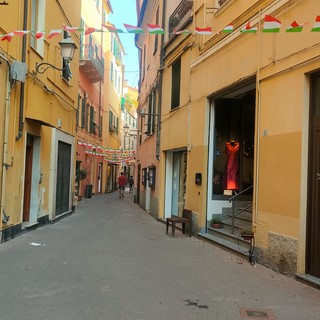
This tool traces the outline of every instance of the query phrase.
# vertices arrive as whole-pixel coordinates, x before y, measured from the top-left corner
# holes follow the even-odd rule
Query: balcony
[[[85,75],[90,82],[95,83],[99,82],[104,80],[104,65],[103,61],[99,58],[93,47],[89,45],[89,46],[84,47],[81,53],[80,57],[80,61],[79,65],[80,69]]]
[[[194,0],[182,0],[176,9],[170,17],[169,20],[169,31],[170,35],[169,38],[173,37],[174,35],[173,33],[174,29],[179,30],[177,31],[181,30],[188,24],[192,21],[193,17],[192,13]]]

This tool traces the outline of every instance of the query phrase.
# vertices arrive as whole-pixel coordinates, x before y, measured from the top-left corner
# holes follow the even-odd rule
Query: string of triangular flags
[[[105,161],[117,163],[122,162],[131,162],[135,161],[135,150],[129,150],[113,149],[95,145],[86,142],[78,141],[77,144],[84,147],[84,150],[85,154],[86,154],[99,157],[103,157]]]
[[[116,27],[110,23],[101,25],[109,32],[114,33],[145,34],[165,34],[165,30],[158,25],[152,24],[147,24],[147,30],[143,30],[142,28],[135,26],[123,23],[126,30],[126,33],[121,29]],[[51,30],[46,38],[49,40],[61,34],[63,30],[64,30],[70,33],[78,32],[82,32],[86,35],[96,32],[103,32],[104,30],[91,27],[86,28],[63,26],[63,28]],[[279,33],[282,26],[281,21],[269,15],[265,15],[262,32],[271,33]],[[6,34],[0,35],[1,41],[5,41],[6,40],[10,42],[14,36],[23,36],[32,33],[36,39],[41,39],[48,32],[42,31],[35,31],[19,30]],[[285,32],[302,32],[304,27],[308,22],[300,24],[294,20],[285,30]],[[194,34],[209,35],[213,34],[212,27],[204,27],[206,28],[195,27]],[[255,33],[258,31],[258,27],[252,27],[249,20],[244,27],[240,29],[240,33]],[[215,34],[226,33],[230,33],[234,32],[234,24],[231,23],[221,30],[215,32]],[[320,16],[317,16],[312,29],[311,32],[320,32]],[[178,30],[174,29],[172,34],[183,34],[187,35],[192,33],[190,30]]]

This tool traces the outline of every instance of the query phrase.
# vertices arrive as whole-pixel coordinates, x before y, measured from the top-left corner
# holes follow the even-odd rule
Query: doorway
[[[58,143],[58,148],[57,171],[57,177],[56,200],[56,206],[55,215],[58,216],[70,210],[70,178],[71,156],[71,145],[60,141]]]
[[[185,206],[186,193],[187,171],[187,150],[181,151],[168,151],[166,158],[166,176],[165,207],[165,218],[173,216],[171,215],[181,216],[183,210]]]
[[[320,278],[320,196],[319,198],[320,190],[320,93],[320,73],[317,73],[311,76],[310,119],[309,159],[308,178],[308,189],[307,222],[307,237],[306,260],[306,273],[316,277]]]
[[[252,201],[252,197],[254,176],[254,147],[255,125],[255,105],[256,95],[255,82],[251,81],[249,84],[228,90],[227,92],[216,97],[211,100],[210,119],[209,153],[208,174],[207,218],[207,220],[211,219],[213,213],[217,214],[222,212],[222,208],[232,207],[229,198],[247,189],[245,193],[241,195],[241,199],[245,201]]]
[[[39,184],[41,183],[40,162],[40,137],[33,136],[27,133],[26,143],[25,166],[24,188],[23,211],[23,227],[28,227],[38,222],[37,221],[39,208]]]

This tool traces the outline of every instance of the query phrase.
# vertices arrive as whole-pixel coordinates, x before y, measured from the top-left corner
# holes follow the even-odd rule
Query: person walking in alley
[[[123,173],[124,172],[121,172],[119,177],[118,178],[119,194],[119,198],[124,198],[124,194],[126,183],[126,178]]]
[[[133,191],[134,179],[132,175],[131,175],[129,179],[129,193],[133,193]]]

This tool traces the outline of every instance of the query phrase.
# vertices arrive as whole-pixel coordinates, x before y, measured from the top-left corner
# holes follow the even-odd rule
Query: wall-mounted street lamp
[[[129,130],[130,129],[127,123],[126,123],[123,128],[123,131],[125,136],[129,136],[136,137],[138,133],[137,130],[138,129],[132,129],[132,131],[136,132],[134,133],[130,133]]]
[[[65,70],[68,66],[70,62],[73,58],[75,51],[77,47],[70,37],[60,40],[59,44],[61,48],[61,55],[66,65],[62,68],[58,68],[51,64],[47,62],[40,63],[40,64],[36,63],[36,72],[42,74],[48,70],[46,69],[52,68],[56,70],[61,71]]]

